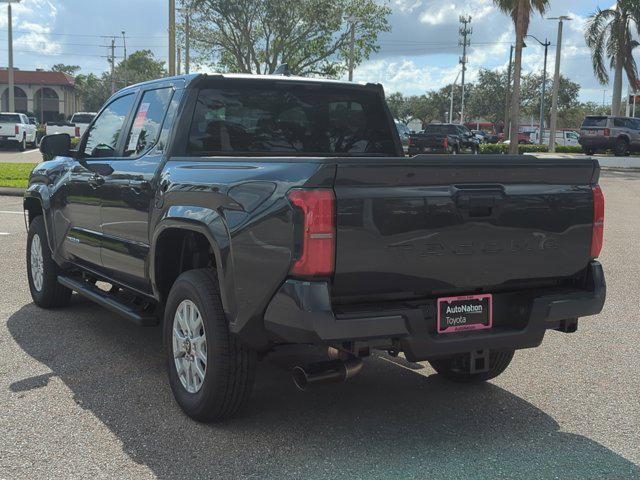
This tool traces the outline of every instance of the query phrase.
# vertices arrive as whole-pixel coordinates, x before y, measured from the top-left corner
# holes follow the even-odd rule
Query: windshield
[[[607,117],[601,116],[597,117],[586,117],[583,122],[582,127],[606,127],[607,121]]]
[[[455,126],[444,124],[430,124],[425,127],[424,133],[440,134],[453,134],[457,133]]]
[[[207,88],[200,91],[191,126],[187,152],[194,155],[224,153],[266,154],[351,155],[365,154],[384,155],[396,155],[394,137],[379,94],[375,91],[345,87],[296,84],[285,82],[270,84],[262,82],[247,82],[244,86],[236,82],[216,88]]]
[[[19,115],[15,114],[0,114],[0,123],[22,123]]]
[[[71,119],[72,124],[73,123],[77,123],[88,124],[92,122],[95,116],[94,114],[74,114]]]

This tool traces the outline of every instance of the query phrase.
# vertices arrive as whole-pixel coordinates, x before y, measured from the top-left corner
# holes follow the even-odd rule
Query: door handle
[[[150,182],[148,181],[129,181],[129,186],[133,191],[137,193],[141,193],[150,190]]]
[[[89,178],[88,182],[93,188],[97,188],[105,183],[105,179],[101,176],[96,173],[95,173]]]

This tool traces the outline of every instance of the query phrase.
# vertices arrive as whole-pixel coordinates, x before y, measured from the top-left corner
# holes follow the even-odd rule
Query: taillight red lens
[[[15,135],[19,135],[20,132],[19,125],[15,125]]]
[[[75,137],[80,137],[80,127],[77,127],[76,125],[75,130]]]
[[[312,276],[328,276],[333,274],[335,259],[335,240],[336,235],[335,218],[335,197],[333,191],[328,189],[294,189],[289,192],[288,197],[291,203],[302,211],[303,217],[303,227],[302,244],[299,255],[292,265],[291,274],[305,277]]]
[[[408,140],[408,144],[409,146],[413,146],[414,144],[414,139],[411,137],[409,137]]]
[[[591,254],[591,258],[596,258],[600,255],[603,245],[604,217],[604,195],[599,185],[592,187],[593,197],[593,209],[594,213],[592,235]]]
[[[603,135],[607,137],[611,136],[610,135],[610,130],[609,128],[605,128],[603,131]]]
[[[444,137],[443,142],[443,146],[446,150],[449,146],[448,137]]]

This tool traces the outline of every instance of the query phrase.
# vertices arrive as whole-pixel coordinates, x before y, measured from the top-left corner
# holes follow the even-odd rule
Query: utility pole
[[[115,37],[113,37],[111,41],[111,56],[110,60],[111,66],[111,94],[114,94],[116,90],[115,75]]]
[[[190,18],[191,14],[190,5],[185,6],[185,34],[184,32],[185,38],[185,67],[184,69],[186,74],[190,74]]]
[[[511,80],[512,65],[513,59],[514,46],[512,44],[510,47],[510,52],[508,68],[507,77],[507,85],[505,97],[505,113],[503,129],[504,136],[504,140],[510,140],[510,102]]]
[[[0,3],[8,3],[8,112],[15,112],[15,102],[14,79],[13,54],[13,43],[12,20],[12,3],[18,3],[22,0],[0,0]]]
[[[124,86],[128,86],[127,64],[127,57],[126,40],[125,31],[122,31],[123,47],[124,59],[124,63],[122,64],[123,68]]]
[[[453,83],[451,88],[450,99],[449,120],[449,123],[453,123],[453,108],[454,92],[455,86],[457,82],[460,75],[460,71],[459,71]]]
[[[169,41],[168,62],[169,76],[174,76],[176,73],[176,58],[175,17],[175,0],[169,0]]]
[[[352,17],[348,19],[350,22],[350,46],[348,74],[348,79],[350,82],[353,81],[354,60],[355,40],[355,18]]]
[[[539,135],[538,143],[542,146],[543,140],[544,118],[544,103],[546,91],[546,78],[547,64],[548,48],[551,44],[546,38],[544,43],[534,36],[529,34],[525,36],[532,38],[545,48],[544,59],[544,64],[542,78],[541,98],[540,103]]]
[[[549,152],[555,152],[556,144],[557,117],[558,103],[558,98],[560,78],[560,71],[561,49],[562,42],[563,20],[571,20],[570,17],[564,16],[549,18],[550,19],[558,20],[558,28],[556,50],[555,68],[554,79],[552,94],[552,101],[549,138]]]
[[[472,19],[471,15],[460,15],[459,20],[462,25],[459,29],[459,33],[462,38],[459,41],[459,45],[463,46],[463,52],[459,62],[462,64],[462,74],[461,83],[462,97],[461,102],[460,125],[464,124],[465,89],[465,76],[467,59],[466,54],[466,48],[471,45],[468,36],[473,33],[473,29],[469,25]]]

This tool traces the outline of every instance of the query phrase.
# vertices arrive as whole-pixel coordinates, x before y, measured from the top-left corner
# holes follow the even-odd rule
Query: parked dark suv
[[[586,116],[581,127],[579,143],[582,147],[584,153],[591,155],[598,151],[613,150],[616,156],[625,156],[632,152],[640,151],[640,119],[636,118],[605,116]]]

